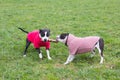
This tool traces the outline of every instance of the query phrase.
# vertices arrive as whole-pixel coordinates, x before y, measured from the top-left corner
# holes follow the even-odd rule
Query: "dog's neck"
[[[65,41],[65,45],[68,46],[67,44],[68,40],[68,36],[67,36]]]

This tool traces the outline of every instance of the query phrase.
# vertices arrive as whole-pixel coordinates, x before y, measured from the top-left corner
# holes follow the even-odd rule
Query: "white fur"
[[[49,50],[46,50],[48,59],[51,60],[51,59],[50,55]]]
[[[60,39],[60,36],[57,36],[57,41],[64,43],[66,42],[67,38],[67,37],[64,39]]]
[[[23,57],[26,57],[26,55],[23,55]]]
[[[43,58],[42,53],[39,53],[39,58],[42,59]]]
[[[49,38],[47,36],[47,32],[45,32],[45,36],[40,38],[42,39],[43,42],[46,38],[47,42]]]
[[[64,62],[65,65],[69,63],[74,60],[75,56],[73,55],[69,55],[65,63]]]
[[[93,57],[95,54],[96,53],[92,50],[91,56],[89,57]]]
[[[101,55],[100,65],[101,64],[102,64],[104,59]]]
[[[103,59],[104,59],[101,55],[101,50],[100,49],[99,42],[94,46],[97,48],[101,58],[100,63],[101,65],[103,63]]]

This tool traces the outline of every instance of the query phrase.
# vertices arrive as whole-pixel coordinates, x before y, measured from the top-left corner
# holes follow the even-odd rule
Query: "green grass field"
[[[0,80],[120,80],[120,0],[0,0]],[[25,42],[26,34],[17,29],[17,27],[21,27],[28,31],[32,31],[32,30],[44,28],[49,28],[51,31],[51,38],[55,39],[57,35],[63,32],[68,32],[80,37],[96,35],[94,36],[100,36],[104,38],[105,42],[104,58],[105,58],[104,64],[99,64],[100,58],[98,53],[92,58],[89,57],[90,53],[79,55],[77,55],[74,61],[67,65],[63,65],[63,64],[66,60],[68,56],[68,52],[67,47],[63,45],[65,44],[60,43],[56,44],[57,43],[51,43],[51,49],[50,51],[52,59],[51,61],[47,59],[46,54],[46,52],[44,48],[42,48],[43,56],[44,56],[43,60],[39,60],[38,54],[31,44],[30,48],[29,46],[27,57],[23,58],[22,54],[25,46]]]

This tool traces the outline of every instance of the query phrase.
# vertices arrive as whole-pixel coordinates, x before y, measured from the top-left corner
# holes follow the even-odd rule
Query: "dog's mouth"
[[[44,42],[47,42],[49,40],[45,39],[44,38]]]
[[[56,38],[56,42],[59,42],[58,38],[57,40]]]
[[[56,41],[59,41],[59,36],[57,36],[56,39]]]

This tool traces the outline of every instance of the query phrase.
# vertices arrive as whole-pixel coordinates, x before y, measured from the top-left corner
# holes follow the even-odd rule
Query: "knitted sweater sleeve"
[[[50,42],[46,42],[46,49],[50,49]]]

